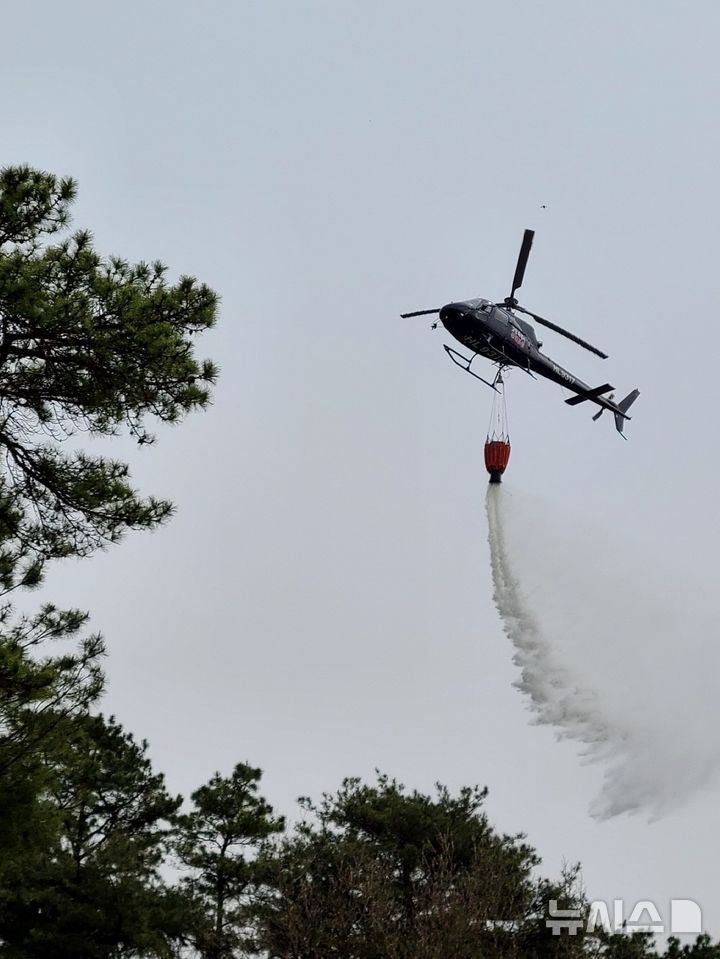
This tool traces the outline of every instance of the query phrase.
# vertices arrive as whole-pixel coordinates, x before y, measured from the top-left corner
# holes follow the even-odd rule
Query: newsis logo
[[[600,931],[610,934],[620,932],[645,932],[679,934],[700,934],[702,930],[702,918],[700,906],[692,899],[670,899],[669,925],[665,920],[654,902],[647,900],[637,901],[628,912],[623,899],[614,899],[611,908],[607,902],[600,900],[591,902],[586,919],[581,909],[559,909],[557,900],[549,900],[547,927],[552,930],[552,935],[576,935],[583,930],[590,934]]]

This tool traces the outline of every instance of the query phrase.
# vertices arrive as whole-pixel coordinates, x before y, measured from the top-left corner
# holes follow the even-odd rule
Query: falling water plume
[[[495,603],[506,635],[512,643],[519,677],[515,685],[528,699],[537,723],[553,726],[559,737],[582,743],[584,760],[604,764],[603,786],[590,811],[598,818],[643,811],[656,818],[681,804],[713,778],[720,766],[720,749],[713,731],[720,723],[720,707],[714,689],[697,682],[698,663],[687,652],[687,643],[678,642],[677,620],[663,609],[661,596],[655,596],[646,582],[632,583],[601,567],[602,549],[595,536],[573,541],[570,527],[554,516],[549,526],[530,518],[538,514],[498,485],[489,485],[486,502]],[[687,629],[706,630],[714,625],[714,611],[699,611],[694,603],[694,624],[681,617]],[[536,555],[524,561],[534,574],[529,589],[521,572],[524,551]],[[521,533],[515,540],[508,533],[508,520],[518,514]],[[548,556],[560,555],[564,565],[556,569]]]

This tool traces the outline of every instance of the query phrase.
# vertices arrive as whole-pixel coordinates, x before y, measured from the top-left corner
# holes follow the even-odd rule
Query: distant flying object
[[[521,287],[527,262],[534,236],[534,230],[525,229],[510,293],[501,304],[479,298],[451,303],[437,309],[423,310],[402,314],[403,318],[439,313],[439,320],[451,335],[471,351],[473,355],[468,358],[445,344],[445,349],[453,362],[493,389],[497,389],[498,379],[505,368],[518,367],[533,377],[536,373],[572,391],[576,395],[564,401],[570,406],[589,401],[601,407],[594,420],[606,409],[613,413],[617,430],[623,436],[624,421],[630,420],[627,411],[640,394],[637,388],[617,403],[612,396],[605,397],[614,387],[607,383],[593,389],[541,352],[542,343],[538,342],[533,326],[517,316],[517,312],[530,316],[538,323],[564,336],[605,360],[607,355],[579,337],[519,305],[514,293]],[[486,357],[499,367],[493,383],[482,378],[470,367],[478,355]]]

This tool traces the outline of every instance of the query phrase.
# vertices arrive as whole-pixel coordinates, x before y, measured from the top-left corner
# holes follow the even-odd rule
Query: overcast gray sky
[[[107,709],[151,743],[152,755],[175,789],[188,793],[212,773],[245,758],[263,767],[269,800],[290,814],[295,796],[333,788],[345,774],[369,777],[377,766],[413,786],[488,784],[490,816],[503,830],[526,830],[552,872],[565,860],[581,860],[591,897],[697,898],[713,935],[720,936],[720,884],[714,867],[718,790],[701,793],[657,823],[637,815],[597,823],[587,812],[602,783],[602,767],[580,763],[577,746],[532,723],[491,596],[482,447],[491,404],[487,391],[448,363],[441,347],[447,336],[397,314],[469,296],[507,296],[523,227],[537,229],[522,302],[608,351],[603,362],[548,332],[545,350],[588,382],[642,390],[624,444],[608,423],[563,405],[560,388],[515,374],[509,383],[512,486],[558,517],[568,510],[583,548],[567,557],[569,566],[591,555],[593,528],[613,528],[622,571],[624,541],[668,567],[704,573],[712,608],[717,566],[718,279],[718,5],[710,0],[625,0],[318,2],[29,2],[3,9],[2,163],[26,162],[79,180],[75,224],[93,229],[99,249],[134,259],[164,259],[173,274],[194,273],[223,297],[219,328],[201,344],[223,369],[214,405],[142,452],[126,444],[138,485],[178,503],[175,521],[154,536],[135,535],[104,556],[54,569],[43,594],[60,604],[87,607],[109,642]],[[720,664],[708,634],[704,676]],[[635,647],[655,654],[651,625]],[[673,597],[672,573],[657,587]],[[601,641],[586,656],[604,658]]]

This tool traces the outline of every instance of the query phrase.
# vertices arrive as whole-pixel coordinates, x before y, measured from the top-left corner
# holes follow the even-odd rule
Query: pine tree
[[[26,867],[35,859],[45,854],[55,840],[60,821],[47,797],[49,777],[43,754],[50,741],[63,738],[63,721],[85,714],[102,689],[103,677],[99,664],[105,648],[98,635],[80,636],[74,649],[52,655],[39,653],[49,642],[66,640],[79,635],[87,623],[87,615],[75,610],[61,612],[46,604],[36,616],[22,617],[14,623],[8,622],[9,608],[0,609],[0,783],[0,914],[3,892],[20,862]]]
[[[211,362],[195,357],[194,337],[214,325],[218,298],[208,287],[187,276],[171,283],[165,266],[100,256],[88,231],[66,232],[77,185],[70,179],[22,166],[0,169],[0,949],[5,956],[123,955],[109,950],[109,941],[145,942],[143,954],[164,954],[172,894],[163,888],[154,871],[160,847],[149,824],[172,814],[175,807],[151,775],[143,751],[115,725],[88,714],[104,683],[100,663],[105,648],[99,636],[85,636],[86,614],[45,605],[36,616],[15,617],[9,599],[15,590],[39,586],[47,562],[67,556],[83,557],[119,539],[128,529],[151,529],[170,516],[172,504],[155,496],[144,497],[132,487],[127,464],[97,452],[92,441],[127,433],[143,446],[152,442],[152,422],[178,423],[188,412],[207,406],[217,370]],[[81,869],[74,875],[70,868],[73,829],[80,838],[96,795],[106,802],[112,772],[146,786],[134,823],[102,823],[98,806],[93,813],[102,842],[78,838]],[[85,769],[89,785],[72,775],[81,767],[85,747],[95,759]],[[118,782],[115,808],[129,810],[130,797]],[[49,643],[74,638],[75,648],[50,649]],[[89,790],[81,813],[70,800]],[[83,932],[74,946],[72,926],[75,921]],[[119,889],[124,902],[112,902]]]
[[[76,183],[23,166],[0,169],[0,638],[0,791],[7,773],[52,726],[42,718],[54,709],[77,709],[81,698],[86,705],[99,693],[102,644],[98,636],[81,642],[74,655],[47,655],[45,641],[77,633],[85,618],[81,613],[44,607],[36,618],[14,622],[8,596],[17,589],[38,587],[48,560],[68,556],[86,556],[133,528],[153,528],[171,514],[171,503],[154,497],[144,498],[131,486],[128,465],[90,451],[91,440],[127,431],[143,444],[151,442],[150,421],[176,422],[191,410],[206,407],[216,370],[212,363],[195,358],[193,336],[214,325],[218,297],[208,288],[187,276],[172,284],[162,263],[131,265],[118,257],[103,258],[94,250],[90,234],[84,230],[60,239],[69,222]]]
[[[37,583],[47,559],[70,555],[83,556],[120,537],[125,529],[152,528],[169,516],[171,504],[155,497],[143,498],[130,485],[128,465],[85,449],[67,450],[66,441],[83,433],[90,437],[113,436],[125,429],[143,445],[152,441],[149,421],[177,422],[189,411],[206,406],[217,371],[213,363],[196,359],[192,337],[214,325],[218,297],[206,286],[187,276],[172,284],[160,262],[132,264],[118,257],[103,257],[95,251],[90,233],[82,230],[54,242],[56,235],[68,226],[76,183],[22,166],[0,170],[0,591]]]
[[[192,793],[193,810],[178,818],[179,832],[176,849],[180,861],[191,873],[183,883],[201,909],[194,937],[196,949],[203,959],[230,959],[248,942],[248,894],[254,891],[259,879],[254,855],[258,848],[268,837],[284,828],[283,819],[274,817],[272,808],[258,793],[261,770],[239,762],[230,777],[224,778],[217,772],[208,783]]]
[[[575,887],[576,873],[571,871],[556,882],[538,880],[533,873],[540,860],[522,836],[499,835],[490,825],[482,809],[486,790],[465,787],[456,797],[439,785],[435,797],[409,791],[384,775],[372,786],[348,778],[336,794],[326,794],[319,805],[303,799],[307,817],[278,847],[265,850],[262,860],[266,885],[256,900],[255,919],[258,942],[271,959],[292,959],[337,956],[346,959],[490,959],[554,959],[584,956],[583,935],[554,937],[546,925],[548,897],[581,910],[585,904]]]
[[[45,755],[47,808],[57,829],[40,854],[19,862],[6,875],[0,910],[0,937],[5,955],[41,959],[106,959],[120,955],[171,956],[175,943],[181,940],[187,916],[181,894],[166,887],[157,871],[165,856],[174,815],[182,799],[168,794],[162,775],[154,773],[147,755],[147,743],[138,743],[112,718],[83,715],[60,718],[63,740],[53,739]]]

